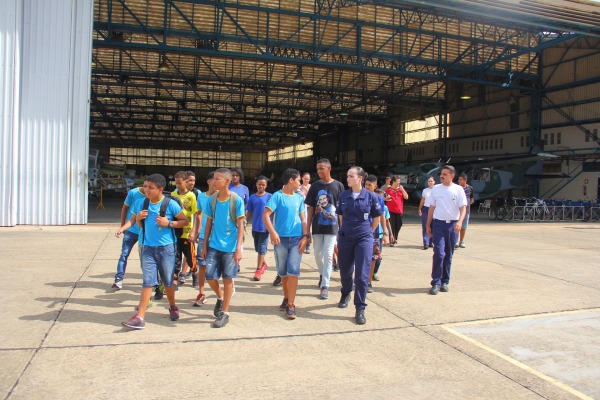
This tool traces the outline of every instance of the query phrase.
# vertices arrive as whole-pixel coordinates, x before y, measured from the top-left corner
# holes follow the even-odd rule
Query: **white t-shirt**
[[[453,220],[455,221],[459,219],[460,215],[460,207],[467,206],[467,202],[464,189],[459,185],[453,183],[449,186],[445,186],[442,184],[435,185],[431,191],[431,202],[430,206],[435,206],[433,217],[435,219],[449,221]]]
[[[428,187],[422,191],[422,197],[424,200],[423,207],[430,207],[431,205],[431,189]]]

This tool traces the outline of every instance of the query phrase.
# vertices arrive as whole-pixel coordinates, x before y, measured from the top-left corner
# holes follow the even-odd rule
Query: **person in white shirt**
[[[433,243],[432,239],[428,236],[426,228],[427,224],[428,214],[429,207],[431,203],[431,190],[435,184],[435,180],[432,175],[427,180],[428,187],[423,190],[421,200],[419,206],[418,212],[422,222],[423,249],[426,250],[430,247],[433,247]]]
[[[466,212],[467,201],[464,190],[461,186],[453,183],[456,172],[452,165],[443,165],[440,175],[441,184],[436,185],[432,188],[431,197],[431,203],[429,207],[426,230],[428,235],[432,238],[434,246],[434,254],[433,258],[431,288],[428,293],[432,295],[437,295],[439,291],[447,292],[449,283],[453,252],[457,237],[456,233],[460,231]]]

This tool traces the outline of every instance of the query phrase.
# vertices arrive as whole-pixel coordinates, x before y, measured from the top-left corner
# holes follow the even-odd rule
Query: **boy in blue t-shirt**
[[[145,195],[149,200],[148,209],[144,210],[144,199],[137,200],[132,209],[132,218],[119,230],[123,231],[135,222],[140,228],[139,238],[140,248],[140,258],[142,270],[142,288],[137,314],[128,320],[122,322],[123,326],[133,329],[143,329],[145,325],[145,313],[154,286],[158,286],[158,274],[165,286],[165,291],[170,305],[169,310],[171,321],[179,320],[179,311],[175,303],[175,291],[173,285],[173,276],[175,260],[176,242],[174,228],[183,228],[188,224],[188,220],[179,205],[174,201],[170,201],[166,210],[166,215],[161,218],[160,213],[161,204],[166,199],[162,192],[166,184],[165,178],[160,173],[147,176],[143,186]]]
[[[114,233],[117,238],[123,233],[123,238],[121,254],[117,266],[117,271],[114,278],[114,282],[112,288],[118,290],[122,289],[122,283],[127,264],[127,261],[133,247],[138,242],[139,229],[137,224],[133,224],[130,228],[124,231],[119,230]],[[132,215],[131,208],[137,200],[145,198],[142,186],[130,190],[128,193],[121,210],[121,222],[120,226],[124,226],[131,217]]]
[[[273,194],[265,192],[269,181],[266,177],[261,175],[257,179],[256,185],[257,193],[250,196],[247,206],[246,213],[246,220],[252,220],[252,234],[254,241],[255,250],[258,254],[257,261],[257,267],[254,276],[254,281],[259,281],[267,269],[267,265],[265,261],[265,257],[267,250],[269,235],[262,221],[262,216],[266,205]]]
[[[206,279],[217,296],[214,312],[216,319],[211,325],[216,328],[224,327],[228,323],[229,317],[229,307],[233,291],[233,279],[237,276],[239,263],[242,258],[242,249],[244,229],[244,205],[242,197],[236,195],[235,218],[231,217],[230,203],[232,197],[229,187],[231,180],[231,170],[224,168],[220,168],[215,171],[213,179],[213,189],[218,192],[214,211],[211,203],[203,213],[208,217],[205,228],[205,238],[201,255],[207,261]],[[224,291],[220,287],[218,281],[219,277],[223,277]]]
[[[300,174],[297,170],[289,168],[283,172],[282,179],[285,184],[283,188],[275,193],[268,202],[263,215],[263,223],[270,234],[274,246],[276,263],[278,274],[281,278],[284,295],[285,296],[279,310],[284,311],[289,319],[296,319],[295,299],[298,285],[298,278],[300,274],[300,265],[303,253],[310,237],[306,221],[306,210],[303,197],[296,192],[300,185]],[[274,226],[271,220],[271,214],[274,214]]]

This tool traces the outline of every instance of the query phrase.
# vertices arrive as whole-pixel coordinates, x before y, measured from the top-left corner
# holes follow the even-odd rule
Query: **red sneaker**
[[[260,268],[262,274],[263,274],[267,271],[268,267],[266,263],[264,262],[263,262]]]
[[[263,271],[261,267],[260,269],[256,269],[255,272],[254,277],[254,281],[260,281],[262,276]]]

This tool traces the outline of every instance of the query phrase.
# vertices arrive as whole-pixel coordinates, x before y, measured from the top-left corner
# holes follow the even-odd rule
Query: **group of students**
[[[181,267],[183,254],[193,278],[193,284],[199,291],[193,306],[201,306],[207,303],[204,287],[206,280],[216,296],[213,327],[220,328],[229,323],[229,309],[242,255],[246,220],[252,220],[252,234],[255,250],[258,254],[254,279],[259,280],[268,268],[265,259],[269,237],[273,245],[277,272],[283,291],[283,299],[280,308],[290,320],[296,318],[296,295],[302,257],[311,242],[319,274],[319,298],[328,299],[335,254],[337,254],[342,287],[338,307],[347,308],[354,292],[355,320],[357,324],[365,324],[366,294],[372,291],[372,281],[377,280],[383,245],[395,242],[401,221],[402,202],[409,196],[397,181],[385,192],[377,187],[377,177],[366,173],[361,167],[353,166],[347,172],[347,191],[342,183],[331,177],[331,162],[321,158],[316,164],[319,180],[311,185],[309,174],[302,183],[300,172],[289,167],[282,174],[283,188],[272,195],[266,192],[268,181],[263,175],[257,178],[257,192],[250,197],[248,187],[243,185],[243,172],[239,169],[219,168],[207,176],[208,191],[204,193],[194,191],[195,175],[182,171],[175,175],[176,191],[167,196],[163,191],[166,183],[163,175],[155,174],[147,177],[142,188],[135,188],[129,192],[121,213],[121,226],[115,236],[125,235],[113,287],[120,290],[128,256],[135,242],[139,242],[142,271],[142,290],[136,314],[121,324],[132,329],[144,329],[145,313],[155,288],[155,298],[165,292],[169,303],[169,314],[172,321],[179,320],[179,311],[174,299],[178,281],[185,273],[185,266]],[[391,205],[400,217],[394,224],[387,206]],[[222,277],[223,287],[218,282]]]

